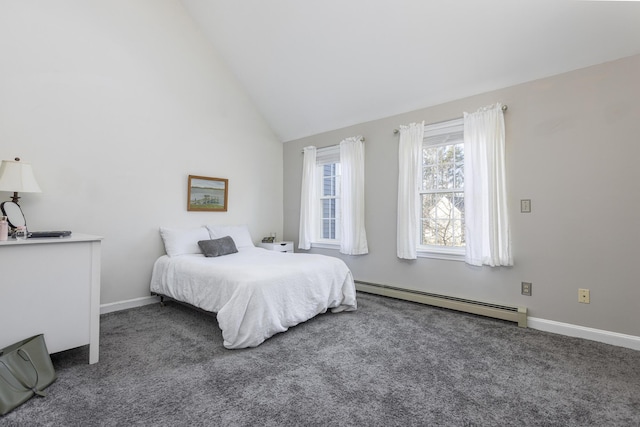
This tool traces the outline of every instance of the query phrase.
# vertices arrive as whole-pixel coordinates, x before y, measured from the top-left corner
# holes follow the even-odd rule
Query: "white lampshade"
[[[19,192],[42,192],[34,176],[32,168],[30,164],[22,162],[17,159],[15,161],[9,160],[3,160],[0,166],[0,191]]]

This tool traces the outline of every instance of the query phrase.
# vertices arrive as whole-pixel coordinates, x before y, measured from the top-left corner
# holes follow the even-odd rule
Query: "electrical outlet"
[[[532,283],[530,282],[521,282],[521,293],[522,295],[531,296],[532,294]]]
[[[520,200],[521,206],[521,213],[531,213],[531,199],[522,199]]]
[[[578,292],[578,302],[588,304],[590,303],[590,293],[589,289],[579,289]]]

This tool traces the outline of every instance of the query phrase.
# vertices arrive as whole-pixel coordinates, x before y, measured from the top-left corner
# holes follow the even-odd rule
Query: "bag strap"
[[[5,369],[0,369],[0,380],[7,386],[11,389],[17,392],[21,392],[30,391],[30,389],[26,390],[24,388],[16,387],[16,382],[18,381],[12,373],[6,369],[6,365],[0,359],[0,363],[5,366]],[[0,389],[2,386],[0,383]],[[22,386],[19,383],[18,386]]]
[[[11,366],[4,362],[4,360],[0,359],[0,363],[1,363],[6,367],[9,372],[26,390],[30,390],[34,392],[37,396],[45,397],[46,393],[37,389],[36,387],[38,383],[39,378],[39,374],[37,369],[34,364],[29,355],[24,349],[21,348],[17,350],[17,354],[24,360],[29,362],[33,368],[36,375],[36,379],[33,386],[28,385],[21,376],[16,373]]]

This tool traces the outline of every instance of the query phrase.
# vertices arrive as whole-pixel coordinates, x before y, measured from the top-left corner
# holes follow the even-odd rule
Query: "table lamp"
[[[26,225],[23,213],[18,203],[19,197],[18,192],[41,192],[39,185],[35,179],[31,165],[20,161],[17,157],[13,161],[4,159],[0,165],[0,191],[14,192],[11,201],[3,202],[0,209],[8,218],[9,225],[13,228]]]

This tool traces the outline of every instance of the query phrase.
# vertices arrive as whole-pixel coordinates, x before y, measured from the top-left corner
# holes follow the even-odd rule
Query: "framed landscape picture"
[[[227,212],[228,190],[228,179],[197,176],[189,175],[188,186],[188,211],[216,211]]]

